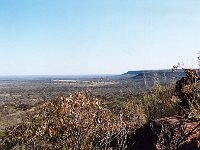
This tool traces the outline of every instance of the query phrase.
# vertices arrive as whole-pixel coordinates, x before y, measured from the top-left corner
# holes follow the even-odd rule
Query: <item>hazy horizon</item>
[[[4,74],[0,74],[0,77],[8,77],[6,76],[10,77],[9,76],[11,77],[20,76],[18,77],[23,76],[108,76],[117,75],[121,75],[130,71],[157,71],[168,70],[172,70],[172,68],[164,68],[160,69],[147,69],[141,70],[137,69],[135,70],[131,69],[133,70],[128,70],[124,72],[114,74],[110,73],[106,74],[99,74],[101,73],[97,74],[9,74],[11,75],[7,74],[8,75]],[[181,68],[177,69],[180,70],[181,70]],[[197,69],[199,68],[195,68],[193,69]]]
[[[10,0],[0,1],[0,75],[87,75],[110,74],[121,74],[131,70],[168,69],[180,62],[184,62],[186,68],[198,68],[197,58],[197,54],[200,50],[200,8],[200,1],[196,0],[167,0],[169,1],[145,0],[136,1],[128,0],[124,1],[118,0],[103,0],[99,1],[85,0],[73,0],[75,1],[63,0],[58,1],[50,0],[20,0],[16,1]]]

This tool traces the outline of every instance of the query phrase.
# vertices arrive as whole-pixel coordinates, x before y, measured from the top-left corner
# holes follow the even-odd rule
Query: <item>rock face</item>
[[[191,119],[187,119],[187,120],[183,118],[178,116],[173,116],[175,117],[168,117],[151,121],[152,122],[146,124],[142,127],[138,129],[135,133],[129,136],[127,140],[127,146],[128,146],[127,150],[169,150],[173,149],[182,150],[200,150],[200,122],[199,120]]]

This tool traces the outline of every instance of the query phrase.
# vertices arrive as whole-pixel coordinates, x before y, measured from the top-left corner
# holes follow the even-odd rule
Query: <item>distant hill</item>
[[[172,69],[163,69],[161,70],[141,70],[133,71],[129,71],[123,74],[124,75],[137,75],[141,73],[153,73],[157,72],[158,73],[159,72],[168,73],[172,72]],[[184,71],[181,69],[179,69],[174,72],[177,72],[181,73]]]
[[[123,74],[124,75],[137,75],[144,72],[146,70],[140,70],[138,71],[129,71]]]
[[[173,81],[177,81],[178,80],[185,75],[183,70],[181,69],[179,69],[174,72],[173,73],[172,69],[164,69],[162,70],[143,70],[133,71],[129,71],[121,75],[123,77],[128,77],[125,79],[130,80],[132,80],[139,83],[144,83],[146,79],[146,83],[149,85],[155,84],[153,83],[158,82],[162,84],[167,84]]]
[[[130,78],[131,79],[138,81],[142,81],[143,79],[143,82],[145,78],[147,82],[152,82],[157,81],[163,84],[169,83],[169,82],[178,80],[179,79],[184,76],[184,72],[173,72],[155,71],[156,72],[150,71],[152,72],[144,72],[139,74],[135,76]]]

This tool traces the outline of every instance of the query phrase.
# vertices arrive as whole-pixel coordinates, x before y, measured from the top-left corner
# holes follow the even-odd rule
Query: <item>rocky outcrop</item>
[[[128,150],[170,150],[174,149],[181,150],[200,150],[200,120],[194,119],[187,119],[177,116],[173,116],[175,117],[168,117],[152,121],[144,125],[140,128],[134,133],[129,136],[127,142]]]

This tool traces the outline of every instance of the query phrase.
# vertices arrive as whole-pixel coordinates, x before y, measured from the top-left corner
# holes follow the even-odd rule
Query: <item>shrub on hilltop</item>
[[[34,115],[28,116],[24,119],[22,123],[14,127],[6,129],[6,135],[0,144],[2,149],[10,149],[14,148],[25,149],[103,149],[101,148],[108,149],[111,145],[123,149],[127,146],[126,145],[125,140],[130,129],[135,129],[139,120],[132,121],[123,119],[123,115],[117,115],[113,114],[110,110],[106,109],[103,101],[98,99],[89,92],[81,92],[66,97],[62,97],[53,100],[42,105],[37,108]]]

